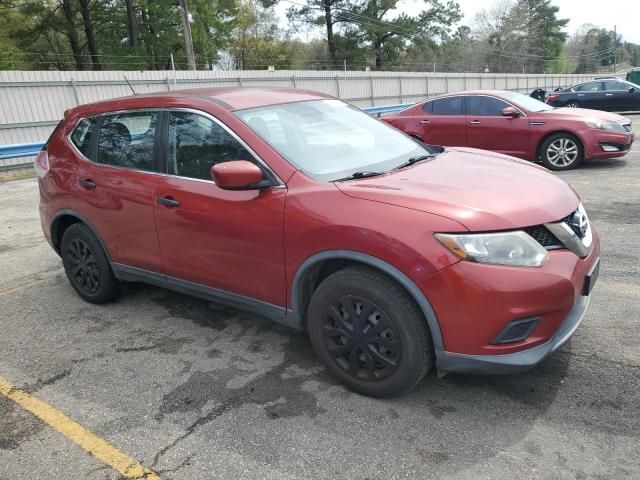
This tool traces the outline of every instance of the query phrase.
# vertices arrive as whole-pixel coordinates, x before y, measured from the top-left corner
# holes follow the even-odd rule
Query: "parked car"
[[[548,95],[546,101],[550,105],[557,107],[585,108],[598,110],[619,112],[630,111],[640,111],[640,86],[614,77],[608,77],[578,84]]]
[[[326,95],[302,90],[263,88],[225,88],[176,91],[101,102],[70,109],[34,163],[39,177],[41,222],[45,237],[60,256],[71,285],[87,302],[102,304],[117,298],[121,281],[139,281],[239,307],[305,331],[327,370],[356,392],[379,397],[397,395],[414,387],[434,364],[439,372],[506,373],[531,368],[565,342],[582,322],[599,269],[599,240],[576,193],[563,181],[539,167],[499,154],[464,148],[435,149],[422,144],[353,107]]]
[[[386,122],[428,144],[451,146],[464,146],[494,151],[532,161],[541,161],[548,168],[554,170],[565,170],[577,167],[584,159],[604,159],[624,156],[630,148],[634,138],[630,121],[620,115],[591,110],[562,108],[556,109],[529,96],[515,92],[487,90],[444,95],[427,100],[395,114],[382,118]]]

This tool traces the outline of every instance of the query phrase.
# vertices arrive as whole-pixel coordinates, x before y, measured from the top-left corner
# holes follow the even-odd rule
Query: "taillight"
[[[42,177],[46,175],[50,169],[48,155],[47,151],[43,149],[38,154],[34,162],[34,168],[36,173],[38,177]]]
[[[548,103],[552,102],[556,100],[561,96],[558,94],[552,94],[548,96],[546,102],[547,100],[547,104]]]

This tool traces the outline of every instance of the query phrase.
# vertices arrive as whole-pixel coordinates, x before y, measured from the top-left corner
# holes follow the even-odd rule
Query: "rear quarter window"
[[[83,118],[78,123],[70,136],[70,140],[73,144],[85,157],[89,158],[90,154],[89,149],[90,149],[91,141],[95,132],[96,118]]]

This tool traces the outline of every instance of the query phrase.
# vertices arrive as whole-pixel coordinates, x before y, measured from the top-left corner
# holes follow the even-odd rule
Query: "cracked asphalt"
[[[573,339],[533,371],[511,376],[450,375],[439,380],[432,371],[412,393],[393,400],[375,400],[351,393],[330,378],[314,356],[307,337],[251,314],[141,284],[128,284],[117,303],[100,307],[83,302],[67,283],[60,261],[42,237],[37,211],[38,193],[35,179],[0,183],[0,375],[66,414],[165,479],[245,478],[250,479],[382,479],[405,478],[440,479],[640,479],[640,250],[640,141],[624,159],[586,163],[582,169],[559,174],[578,191],[602,239],[602,268],[587,317]],[[119,475],[9,400],[0,395],[0,479],[116,479]]]

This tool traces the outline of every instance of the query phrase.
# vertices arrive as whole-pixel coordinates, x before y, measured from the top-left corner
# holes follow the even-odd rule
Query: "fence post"
[[[169,77],[167,77],[165,78],[167,90],[169,91],[171,90],[170,85]]]
[[[240,76],[237,77],[238,84],[241,88],[243,85],[242,80]]]
[[[403,103],[403,99],[402,82],[402,77],[399,76],[398,78],[399,90],[399,96],[400,102],[401,104]]]
[[[429,98],[429,79],[428,74],[427,76],[425,71],[425,87],[426,89],[425,94],[426,98]]]
[[[73,93],[75,99],[76,105],[80,105],[80,103],[77,89],[75,81],[73,78],[71,78],[70,83]]]
[[[373,79],[371,75],[372,74],[369,74],[370,92],[370,100],[372,108],[374,105],[375,107],[374,98],[374,92]]]
[[[463,90],[466,91],[467,91],[467,79],[466,74],[463,74]]]
[[[445,75],[444,77],[445,81],[445,92],[441,92],[444,93],[449,93],[449,81],[448,76]]]
[[[336,88],[337,94],[337,98],[341,98],[340,87],[339,79],[337,75],[335,77]]]
[[[291,77],[291,80],[293,88],[297,88],[296,86],[296,82],[295,77],[293,74]]]

